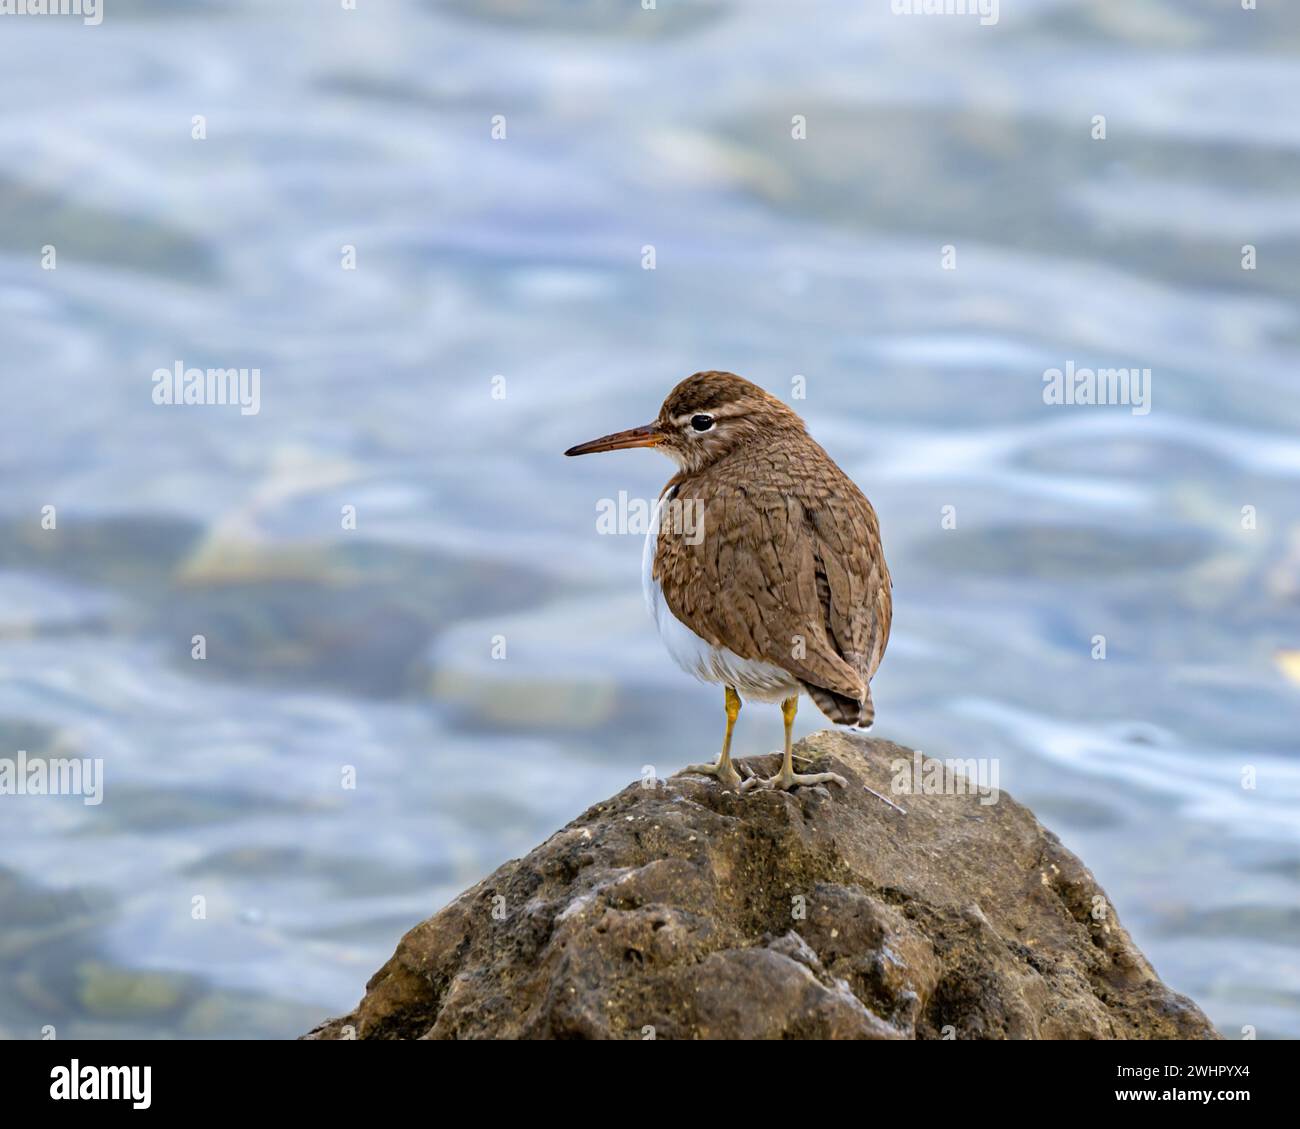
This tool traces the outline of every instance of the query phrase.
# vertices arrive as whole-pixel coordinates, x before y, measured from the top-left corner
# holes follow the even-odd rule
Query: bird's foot
[[[689,765],[678,774],[701,774],[715,777],[726,788],[737,789],[741,784],[741,778],[733,763],[729,761],[710,764]]]
[[[746,793],[756,790],[779,790],[788,791],[798,786],[810,786],[825,783],[834,783],[847,788],[847,781],[837,773],[827,772],[806,774],[778,772],[775,776],[767,778],[751,776],[741,784],[741,792]]]

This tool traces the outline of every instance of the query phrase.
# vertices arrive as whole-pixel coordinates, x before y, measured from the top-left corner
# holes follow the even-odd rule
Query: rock
[[[848,778],[849,786],[739,795],[698,776],[634,785],[592,808],[521,860],[512,861],[405,935],[352,1014],[321,1024],[307,1038],[962,1038],[1217,1038],[1212,1025],[1193,1003],[1164,986],[1131,940],[1090,873],[1029,811],[1001,793],[993,804],[965,791],[963,778],[944,769],[945,794],[895,795],[905,814],[864,789],[889,795],[895,760],[912,764],[913,751],[882,741],[823,731],[799,743],[795,751]],[[766,776],[776,769],[776,756],[745,762]]]

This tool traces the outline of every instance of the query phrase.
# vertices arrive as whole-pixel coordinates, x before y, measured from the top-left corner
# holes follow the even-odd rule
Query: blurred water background
[[[876,684],[877,733],[939,756],[1000,757],[1001,784],[1083,856],[1166,981],[1193,996],[1228,1035],[1300,1036],[1300,515],[1300,7],[1212,0],[1004,0],[998,20],[892,15],[888,1],[819,3],[462,0],[338,3],[108,0],[104,23],[0,16],[0,755],[103,757],[105,799],[0,797],[0,1036],[292,1036],[351,1005],[404,930],[652,765],[660,775],[717,753],[721,693],[681,676],[661,649],[639,600],[640,537],[597,533],[600,499],[655,497],[671,467],[652,451],[564,461],[566,445],[649,420],[671,384],[702,367],[737,370],[786,398],[803,375],[809,427],[876,503],[896,584],[895,638]],[[1152,411],[1044,405],[1042,373],[1067,364],[1152,368]],[[261,368],[261,411],[153,405],[151,373],[175,365]],[[742,713],[736,747],[745,754],[779,746],[779,711],[761,705]],[[800,733],[826,724],[805,704]]]

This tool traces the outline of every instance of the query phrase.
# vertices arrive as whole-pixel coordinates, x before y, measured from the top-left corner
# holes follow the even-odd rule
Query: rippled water
[[[551,2],[168,4],[110,0],[104,24],[0,17],[0,373],[0,755],[102,757],[105,799],[0,797],[0,1035],[290,1036],[351,1004],[404,929],[640,772],[712,757],[719,737],[719,697],[670,666],[639,603],[640,537],[597,534],[600,499],[653,497],[670,471],[651,451],[565,462],[568,444],[649,419],[670,384],[700,367],[731,368],[788,397],[801,374],[810,428],[876,502],[896,583],[895,637],[876,686],[879,734],[942,756],[1000,757],[1000,782],[1084,857],[1164,979],[1199,1001],[1227,1034],[1300,1035],[1300,658],[1300,318],[1300,9],[1191,0],[1006,1],[994,27],[967,18],[891,16],[889,3]],[[151,373],[176,364],[261,368],[261,411],[153,405]],[[1042,372],[1067,365],[1152,369],[1152,411],[1044,405]],[[760,706],[741,716],[739,750],[775,748],[780,715]]]

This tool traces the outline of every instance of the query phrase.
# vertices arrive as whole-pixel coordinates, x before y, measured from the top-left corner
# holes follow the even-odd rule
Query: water
[[[732,368],[788,398],[802,375],[809,427],[876,502],[896,583],[895,637],[875,687],[879,734],[939,756],[1000,757],[1000,781],[1085,859],[1165,981],[1196,998],[1227,1035],[1300,1036],[1300,683],[1300,396],[1300,163],[1300,12],[1279,4],[1251,13],[1212,0],[1006,3],[995,27],[968,18],[891,16],[888,4],[558,3],[163,4],[116,0],[97,29],[64,19],[0,18],[0,380],[0,755],[102,757],[105,798],[0,798],[0,1035],[291,1036],[352,1004],[403,930],[651,765],[662,774],[716,752],[721,695],[684,679],[661,651],[639,601],[640,537],[596,533],[600,499],[654,497],[670,469],[653,451],[563,461],[568,444],[649,420],[672,383],[700,367]],[[1044,405],[1042,372],[1065,364],[1151,368],[1152,411]],[[175,365],[261,368],[261,410],[153,405],[151,373]],[[760,706],[741,715],[739,751],[775,748],[780,715]],[[801,733],[824,724],[805,705]]]

